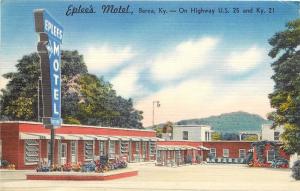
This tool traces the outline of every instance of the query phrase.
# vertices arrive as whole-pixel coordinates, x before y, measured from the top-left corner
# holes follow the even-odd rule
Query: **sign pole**
[[[51,128],[51,132],[50,145],[50,161],[51,167],[54,167],[54,156],[55,140],[55,129],[53,128]]]

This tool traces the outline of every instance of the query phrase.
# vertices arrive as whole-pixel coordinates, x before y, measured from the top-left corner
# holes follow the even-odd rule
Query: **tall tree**
[[[83,56],[76,51],[62,51],[62,60],[61,71],[62,81],[62,117],[65,123],[109,126],[132,128],[143,128],[141,122],[142,118],[142,112],[134,109],[133,104],[131,99],[125,99],[117,95],[111,84],[94,75],[88,74],[87,68],[83,60]],[[25,120],[36,121],[38,117],[37,113],[37,91],[38,81],[40,74],[39,61],[39,57],[37,53],[24,56],[16,65],[17,71],[2,75],[9,80],[6,88],[1,90],[2,92],[0,99],[1,116],[9,120]]]
[[[271,64],[275,74],[271,77],[275,81],[274,92],[269,95],[271,106],[277,110],[269,114],[268,118],[274,121],[273,127],[275,128],[280,125],[284,125],[284,131],[282,138],[285,150],[291,153],[297,152],[300,153],[300,53],[299,49],[300,41],[300,19],[297,19],[286,24],[287,29],[281,32],[276,33],[269,41],[269,44],[273,47],[269,53],[270,57],[277,60]]]
[[[24,56],[16,65],[17,71],[4,74],[3,77],[9,80],[6,89],[2,89],[2,94],[0,98],[1,110],[1,116],[5,116],[8,120],[37,120],[37,91],[38,81],[40,73],[39,62],[39,57],[37,53],[35,53],[28,55]]]

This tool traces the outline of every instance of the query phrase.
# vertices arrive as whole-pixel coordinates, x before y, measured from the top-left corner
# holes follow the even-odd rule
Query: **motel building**
[[[200,136],[198,141],[194,140],[173,140],[167,141],[156,137],[155,131],[151,130],[147,130],[105,127],[78,125],[67,125],[65,124],[55,130],[54,160],[54,164],[62,165],[68,163],[74,164],[79,162],[83,164],[99,159],[104,156],[111,160],[120,159],[129,162],[140,162],[155,161],[156,165],[163,166],[179,166],[185,164],[195,164],[203,162],[217,162],[219,161],[231,163],[238,159],[244,159],[248,150],[251,148],[251,142],[239,141],[211,141],[209,136],[204,130],[204,137]],[[45,128],[41,123],[31,122],[4,121],[0,123],[0,160],[6,160],[15,165],[16,169],[35,169],[40,162],[47,162],[50,157],[50,130]],[[188,139],[186,132],[182,132],[184,139]],[[188,131],[188,135],[192,135],[192,131]],[[215,161],[209,160],[214,158]]]
[[[246,160],[247,153],[251,151],[252,148],[251,145],[254,142],[248,141],[192,141],[182,140],[178,141],[175,140],[171,141],[157,141],[157,151],[156,164],[162,166],[178,166],[186,164],[198,164],[203,162],[212,163],[235,164],[245,164]]]
[[[54,164],[62,165],[68,163],[74,164],[78,163],[82,164],[98,160],[102,157],[106,157],[110,160],[120,159],[129,162],[154,162],[158,166],[179,166],[189,164],[198,164],[203,162],[210,163],[237,164],[244,164],[248,152],[256,152],[251,141],[212,141],[210,133],[211,129],[206,127],[202,128],[202,132],[200,132],[197,140],[193,133],[196,127],[192,127],[184,131],[180,130],[184,127],[178,127],[176,140],[166,140],[157,138],[155,130],[118,128],[77,125],[67,125],[65,124],[55,130],[54,160]],[[47,162],[50,157],[50,130],[45,128],[42,123],[32,122],[8,121],[4,121],[0,123],[0,159],[15,165],[16,169],[35,169],[40,162]],[[266,155],[271,153],[266,150]]]
[[[157,157],[156,164],[163,166],[179,166],[185,164],[195,164],[200,163],[204,161],[210,163],[226,163],[241,164],[245,163],[245,159],[248,153],[251,149],[252,141],[212,141],[211,137],[213,130],[209,125],[174,125],[171,134],[170,132],[163,135],[163,138],[167,141],[161,141],[157,142]]]
[[[106,156],[110,159],[122,159],[128,162],[133,162],[154,161],[156,156],[156,145],[158,138],[155,137],[155,131],[151,130],[128,129],[120,128],[103,127],[76,125],[64,125],[62,127],[55,130],[54,163],[62,165],[68,163],[86,163],[95,160],[99,160],[101,156]],[[6,160],[15,165],[16,169],[35,169],[39,162],[47,162],[50,157],[50,129],[45,129],[42,123],[32,122],[25,122],[5,121],[0,123],[0,136],[1,160]]]

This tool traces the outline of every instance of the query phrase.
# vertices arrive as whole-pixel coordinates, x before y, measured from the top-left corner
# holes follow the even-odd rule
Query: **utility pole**
[[[160,101],[156,100],[158,101],[153,101],[152,104],[152,128],[154,128],[155,123],[154,119],[155,115],[155,111],[154,113],[155,109],[155,105],[156,103],[156,107],[160,107]]]

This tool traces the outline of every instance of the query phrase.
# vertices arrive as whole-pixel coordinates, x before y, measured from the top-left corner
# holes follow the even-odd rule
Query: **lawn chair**
[[[242,164],[242,159],[240,158],[238,158],[239,162],[239,164]]]
[[[243,158],[241,158],[241,164],[244,164],[245,163],[245,159]]]
[[[239,163],[238,158],[234,158],[233,161],[233,163],[238,164]]]
[[[222,163],[227,163],[227,158],[222,158]]]

